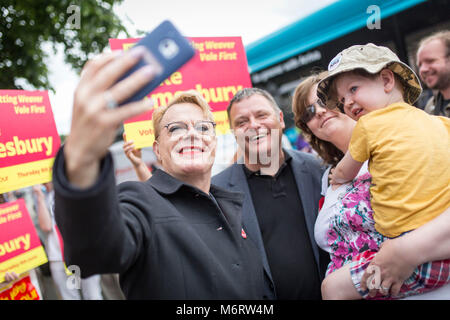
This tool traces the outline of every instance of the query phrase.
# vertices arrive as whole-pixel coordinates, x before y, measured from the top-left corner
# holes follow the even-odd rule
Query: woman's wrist
[[[81,189],[85,189],[93,185],[97,179],[100,169],[100,160],[96,161],[92,159],[90,160],[82,156],[82,153],[76,152],[66,145],[64,149],[65,170],[68,181],[73,185]]]
[[[139,161],[141,162],[135,163],[133,161],[133,167],[134,165],[135,169],[139,169],[144,168],[146,167],[145,163],[143,161]]]
[[[402,250],[401,254],[407,255],[417,266],[427,262],[443,260],[450,258],[450,207],[447,210],[432,220],[399,238],[398,239],[402,244]]]
[[[416,237],[413,233],[408,233],[400,237],[393,240],[396,245],[396,252],[399,258],[406,262],[408,264],[416,267],[426,262],[427,262],[427,248],[422,248],[421,246],[422,242],[414,241]]]

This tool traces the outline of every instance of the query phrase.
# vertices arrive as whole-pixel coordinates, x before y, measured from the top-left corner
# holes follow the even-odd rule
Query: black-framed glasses
[[[316,114],[317,110],[317,107],[315,106],[318,106],[322,108],[326,108],[325,104],[323,103],[321,99],[318,99],[316,102],[306,107],[305,110],[302,115],[302,119],[301,119],[305,124],[312,120]]]
[[[189,130],[189,124],[179,121],[175,121],[168,124],[163,127],[167,128],[169,136],[177,138],[183,136],[187,134]],[[215,129],[216,123],[212,121],[204,120],[201,120],[194,122],[193,127],[195,131],[202,135],[211,136],[215,136]]]

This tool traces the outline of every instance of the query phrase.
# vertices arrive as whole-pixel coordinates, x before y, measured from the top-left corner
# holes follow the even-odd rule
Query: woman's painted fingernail
[[[142,46],[136,46],[138,47],[134,47],[129,51],[131,56],[135,58],[137,58],[141,57],[144,53],[146,49]]]
[[[155,72],[153,66],[149,65],[143,67],[142,66],[141,71],[144,76],[149,76],[147,77],[153,76]]]

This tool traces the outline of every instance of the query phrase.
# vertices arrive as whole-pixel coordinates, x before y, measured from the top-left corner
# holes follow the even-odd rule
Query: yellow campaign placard
[[[229,133],[230,129],[227,112],[226,111],[217,111],[213,113],[214,119],[216,123],[216,133],[219,135]]]
[[[141,148],[153,145],[154,140],[154,136],[152,120],[144,120],[140,121],[128,123],[124,123],[124,129],[127,135],[127,141],[134,141],[135,148]]]
[[[15,273],[18,274],[28,271],[37,267],[47,262],[48,260],[45,251],[42,246],[39,246],[15,257],[8,260],[0,264],[0,282],[4,281],[4,276],[6,272],[11,272],[13,269]],[[6,249],[2,248],[6,251]]]
[[[133,140],[136,148],[152,146],[154,141],[152,122],[153,111],[162,106],[166,106],[179,91],[195,90],[202,95],[211,108],[216,123],[216,134],[220,136],[230,132],[228,122],[226,109],[230,101],[238,91],[244,88],[251,87],[250,77],[248,71],[248,66],[244,48],[241,37],[190,37],[189,40],[196,51],[196,55],[187,63],[161,83],[154,91],[148,94],[146,98],[152,98],[154,105],[153,109],[140,115],[124,121],[124,129],[128,140]],[[140,40],[136,38],[128,39],[110,39],[111,50],[128,50]]]
[[[154,140],[154,136],[152,120],[143,120],[124,124],[124,129],[127,134],[127,140],[134,141],[135,148],[142,148],[153,144]],[[213,113],[214,119],[216,123],[216,133],[219,135],[228,133],[230,129],[228,120],[227,111],[218,111]]]
[[[51,181],[51,165],[60,145],[60,138],[57,131],[47,91],[5,90],[0,90],[0,192],[4,193],[37,184]]]
[[[34,285],[28,272],[23,274],[22,274],[18,280],[10,283],[0,283],[0,300],[40,300],[39,294]]]
[[[4,193],[12,190],[16,190],[28,186],[48,182],[52,180],[52,169],[55,158],[51,158],[13,166],[10,167],[0,168],[0,193]]]
[[[26,207],[24,199],[16,200],[18,201],[5,203],[0,205],[0,282],[4,282],[5,272],[14,272],[18,274],[28,271],[47,262],[48,260]]]

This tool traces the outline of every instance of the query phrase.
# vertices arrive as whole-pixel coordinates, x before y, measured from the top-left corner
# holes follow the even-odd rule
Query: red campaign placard
[[[251,83],[245,51],[240,37],[192,37],[188,38],[196,50],[196,54],[191,60],[165,80],[160,86],[148,95],[154,102],[154,109],[167,104],[176,92],[189,90],[193,89],[201,93],[212,109],[217,125],[216,129],[218,134],[224,134],[229,132],[229,128],[226,110],[229,102],[237,91],[243,88],[251,87]],[[151,146],[153,142],[153,135],[151,122],[152,110],[148,112],[127,120],[124,125],[128,139],[133,140],[137,148]],[[141,39],[135,38],[129,39],[110,39],[111,50],[127,50]]]
[[[30,278],[30,276],[25,276],[12,284],[11,286],[6,286],[8,287],[0,292],[0,300],[40,300],[39,295]]]
[[[49,100],[47,91],[2,90],[0,90],[0,144],[0,160],[0,168],[21,164],[54,157],[59,147],[60,141]]]
[[[32,185],[51,181],[51,171],[53,160],[60,145],[60,139],[56,127],[47,91],[4,90],[0,90],[0,194]]]
[[[4,280],[5,273],[14,271],[19,274],[32,269],[46,262],[47,258],[36,231],[23,199],[20,199],[14,202],[5,203],[0,205],[0,283]]]

